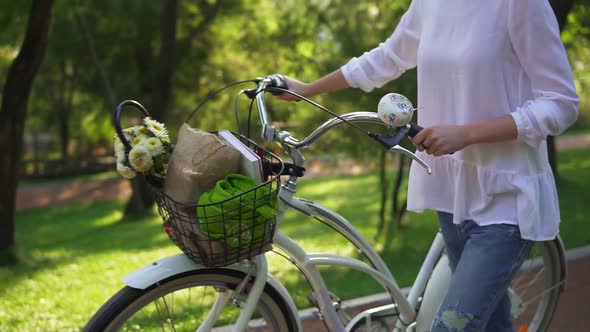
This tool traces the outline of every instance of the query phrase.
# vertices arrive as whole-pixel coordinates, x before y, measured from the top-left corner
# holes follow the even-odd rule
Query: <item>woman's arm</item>
[[[288,89],[305,97],[312,97],[319,94],[333,92],[350,87],[343,75],[341,69],[339,69],[311,83],[304,83],[289,77],[285,77],[287,83]],[[285,93],[280,96],[281,99],[289,101],[295,101],[299,98],[287,93]]]
[[[574,83],[573,76],[563,44],[560,38],[560,31],[554,14],[550,5],[547,1],[526,0],[512,0],[509,7],[508,24],[508,31],[512,47],[526,75],[530,79],[532,92],[531,99],[525,102],[512,112],[518,131],[518,139],[532,146],[537,146],[546,139],[547,135],[558,135],[574,123],[577,119],[579,98]]]

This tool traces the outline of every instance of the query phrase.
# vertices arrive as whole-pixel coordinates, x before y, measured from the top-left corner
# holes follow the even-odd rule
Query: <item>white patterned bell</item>
[[[401,127],[409,123],[412,118],[414,110],[412,103],[407,97],[397,93],[388,93],[382,97],[378,105],[378,114],[382,121],[393,127]]]

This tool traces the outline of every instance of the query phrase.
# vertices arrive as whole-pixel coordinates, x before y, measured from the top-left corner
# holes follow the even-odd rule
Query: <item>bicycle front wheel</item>
[[[227,292],[233,292],[246,276],[239,271],[224,269],[206,269],[192,271],[171,277],[143,290],[129,287],[124,287],[101,307],[88,323],[84,331],[195,331],[204,321],[218,297]],[[298,330],[294,314],[276,290],[267,284],[259,301],[252,321],[248,325],[247,331],[260,330],[278,332]],[[223,309],[214,327],[226,326],[236,319],[239,313],[239,309],[234,301],[230,301]],[[251,285],[249,281],[245,288],[246,294]]]

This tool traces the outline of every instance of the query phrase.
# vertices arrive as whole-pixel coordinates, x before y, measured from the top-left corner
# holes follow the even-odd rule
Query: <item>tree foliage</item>
[[[29,144],[24,147],[25,158],[34,153],[39,158],[80,159],[79,155],[92,155],[96,149],[111,150],[113,131],[111,119],[114,104],[126,99],[139,100],[158,119],[166,122],[173,136],[191,111],[213,91],[228,83],[279,72],[308,82],[338,68],[351,58],[375,47],[390,35],[410,1],[289,0],[243,1],[213,0],[178,1],[173,40],[162,38],[165,32],[166,2],[133,0],[125,1],[90,1],[57,2],[54,18],[54,32],[49,40],[47,54],[31,92],[29,117],[24,129],[26,137],[49,136],[55,145],[31,151]],[[588,0],[551,1],[558,8],[565,8],[573,3],[563,35],[575,73],[577,87],[582,97],[582,118],[577,126],[587,124],[588,94],[590,83],[588,67],[590,6]],[[410,71],[398,79],[368,94],[356,89],[313,98],[337,113],[365,110],[374,111],[380,96],[393,90],[416,100],[416,72]],[[17,1],[1,0],[0,22],[4,23],[0,36],[0,75],[6,76],[24,38],[31,0]],[[307,153],[313,155],[344,152],[368,163],[392,165],[397,161],[384,155],[381,148],[356,130],[342,128],[327,136]],[[302,103],[286,103],[269,98],[272,118],[278,127],[289,130],[297,137],[302,137],[330,116]],[[190,121],[192,125],[208,130],[237,129],[233,113],[236,94],[243,86],[216,97]],[[403,194],[395,204],[391,201],[397,180],[387,178],[389,173],[383,168],[383,181],[389,185],[383,188],[388,211],[404,212]],[[241,120],[248,118],[248,101],[239,102]],[[136,121],[132,115],[123,119],[129,125]],[[252,127],[252,136],[257,135],[256,127]]]

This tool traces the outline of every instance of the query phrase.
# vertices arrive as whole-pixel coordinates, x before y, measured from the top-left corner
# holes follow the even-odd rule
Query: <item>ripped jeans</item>
[[[435,316],[431,332],[448,331],[492,331],[497,332],[514,331],[510,310],[511,306],[507,289],[514,274],[521,265],[531,249],[533,242],[521,238],[518,226],[506,224],[498,224],[483,226],[478,226],[474,221],[468,220],[459,225],[453,224],[453,214],[439,212],[439,220],[445,243],[450,266],[453,273],[449,289]]]

